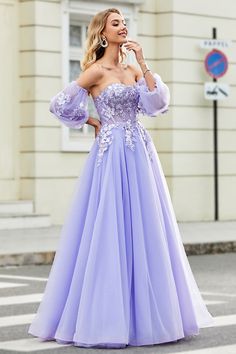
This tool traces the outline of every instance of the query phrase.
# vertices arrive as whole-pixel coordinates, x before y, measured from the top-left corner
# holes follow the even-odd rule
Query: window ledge
[[[140,5],[144,3],[146,1],[144,0],[102,0],[103,3],[114,3],[125,4],[125,5],[129,4]],[[82,1],[80,0],[74,0],[72,1],[76,3],[76,1]]]

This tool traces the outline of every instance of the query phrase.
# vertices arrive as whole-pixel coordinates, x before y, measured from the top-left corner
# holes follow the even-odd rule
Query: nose
[[[127,32],[127,26],[123,24],[122,29],[122,31],[126,30]]]

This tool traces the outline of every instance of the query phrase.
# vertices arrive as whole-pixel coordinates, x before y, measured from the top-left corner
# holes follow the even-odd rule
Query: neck
[[[108,66],[112,66],[115,67],[119,66],[119,56],[120,46],[116,44],[109,43],[109,45],[110,46],[106,47],[105,52],[102,58],[103,65],[104,64]]]

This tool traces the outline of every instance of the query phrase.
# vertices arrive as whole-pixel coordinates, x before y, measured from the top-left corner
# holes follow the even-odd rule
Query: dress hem
[[[75,346],[82,347],[91,348],[89,347],[102,348],[106,348],[110,349],[114,348],[118,348],[133,347],[138,346],[136,347],[145,346],[150,346],[167,343],[176,342],[182,339],[184,340],[188,340],[193,338],[199,335],[200,331],[198,329],[197,333],[196,331],[185,334],[180,335],[173,338],[169,337],[164,339],[160,341],[157,340],[152,342],[147,341],[145,342],[137,342],[131,341],[127,343],[128,342],[111,342],[105,341],[107,342],[91,343],[87,343],[73,339],[74,340],[67,340],[59,338],[59,336],[48,337],[44,337],[40,335],[32,334],[34,333],[28,332],[28,333],[35,337],[38,337],[40,341],[44,342],[47,341],[54,341],[58,343],[58,344]]]

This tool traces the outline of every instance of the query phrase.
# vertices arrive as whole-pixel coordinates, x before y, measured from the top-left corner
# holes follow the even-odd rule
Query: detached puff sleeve
[[[155,81],[155,86],[154,90],[150,91],[148,87],[144,78],[141,78],[137,83],[137,87],[139,92],[138,111],[145,115],[152,116],[156,116],[162,113],[166,113],[168,111],[168,107],[170,102],[170,92],[168,87],[162,80],[160,76],[156,73],[153,74]]]
[[[84,88],[78,85],[76,81],[72,81],[61,91],[56,94],[50,101],[50,109],[49,107],[50,112],[54,114],[63,124],[70,128],[76,129],[80,129],[87,121],[89,117],[89,113],[87,109],[88,99],[88,91]]]

